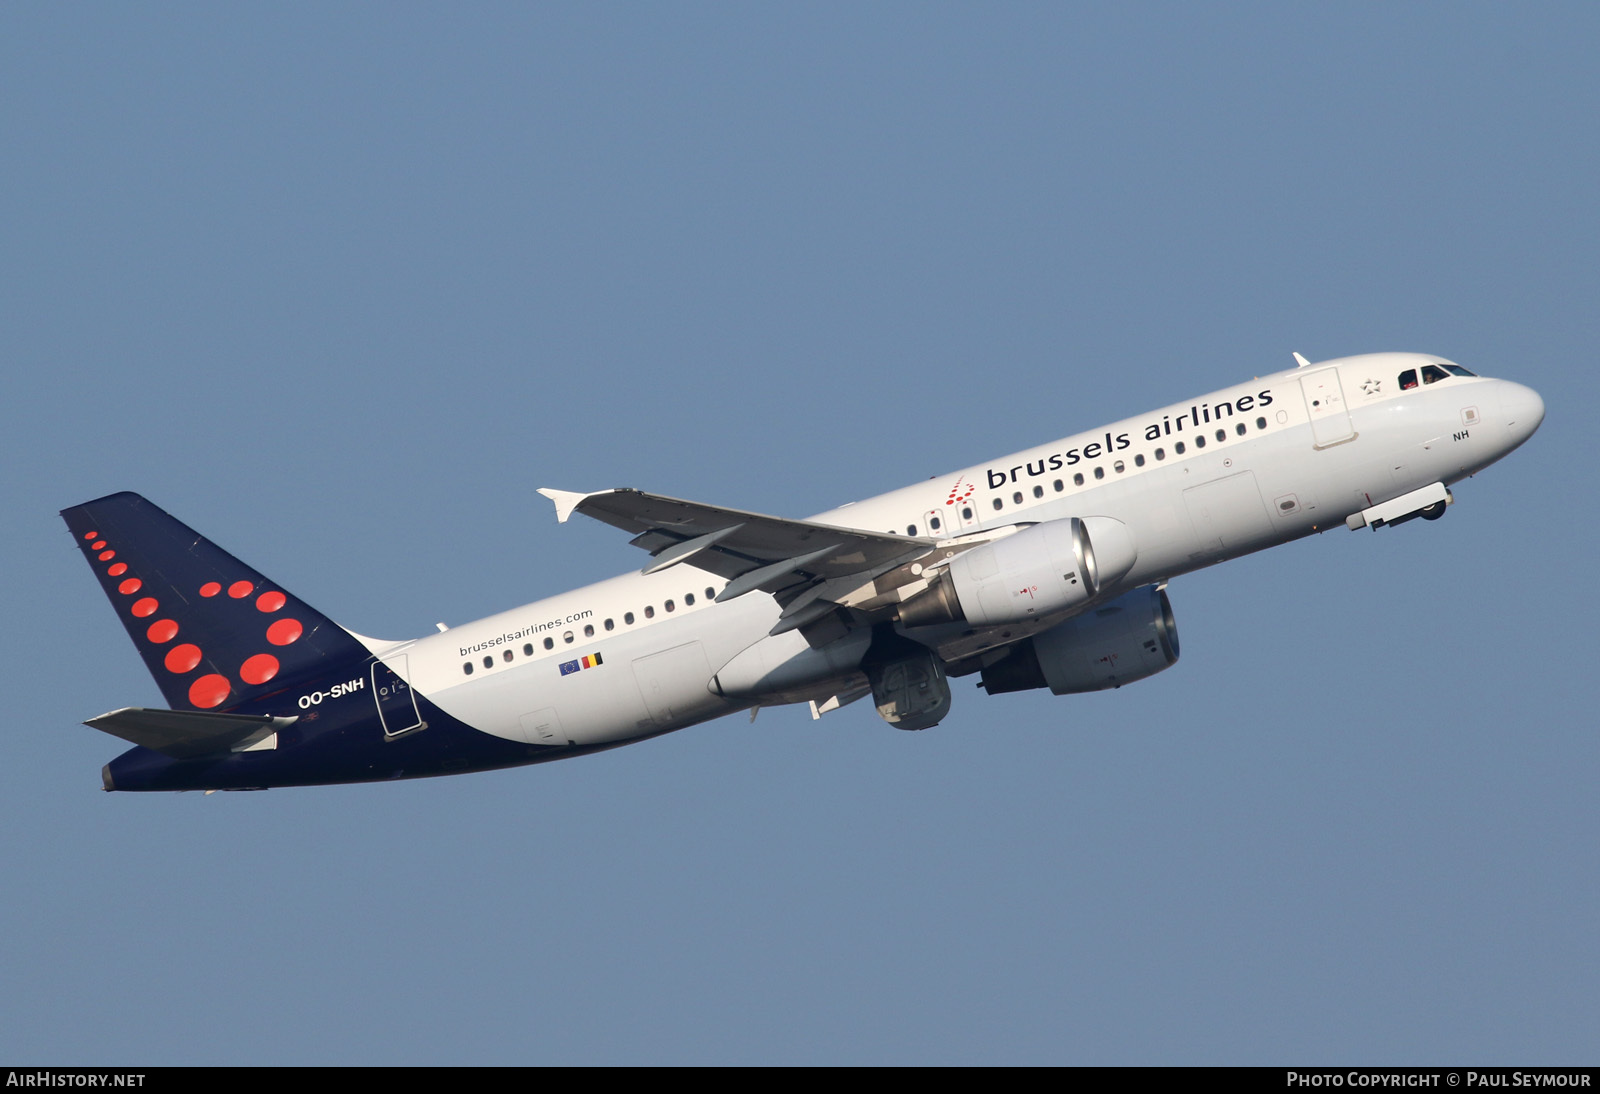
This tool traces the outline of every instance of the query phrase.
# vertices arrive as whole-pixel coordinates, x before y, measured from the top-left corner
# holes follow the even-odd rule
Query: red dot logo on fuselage
[[[975,492],[975,485],[965,482],[964,477],[959,477],[951,488],[947,497],[946,506],[952,506],[963,503],[970,499]]]

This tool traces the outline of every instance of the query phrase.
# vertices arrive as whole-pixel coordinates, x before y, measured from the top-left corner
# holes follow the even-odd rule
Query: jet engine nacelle
[[[945,574],[927,590],[901,604],[900,621],[907,627],[964,620],[982,626],[1019,622],[1061,611],[1086,602],[1124,576],[1138,557],[1131,533],[1124,523],[1109,517],[1093,516],[1045,522],[963,553],[952,560]]]
[[[1017,644],[1004,659],[982,670],[981,685],[991,694],[1047,687],[1057,696],[1113,688],[1149,677],[1177,662],[1180,644],[1170,603],[1163,587],[1150,585],[1135,590]]]

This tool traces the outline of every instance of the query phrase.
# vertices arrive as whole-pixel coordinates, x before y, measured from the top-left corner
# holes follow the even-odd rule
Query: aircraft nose
[[[1506,381],[1499,400],[1514,444],[1521,444],[1538,429],[1545,416],[1545,403],[1537,392],[1526,386]]]

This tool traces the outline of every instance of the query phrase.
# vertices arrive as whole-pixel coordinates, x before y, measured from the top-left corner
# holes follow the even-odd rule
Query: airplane
[[[623,530],[650,558],[641,570],[418,638],[386,642],[349,631],[135,493],[118,493],[62,511],[67,526],[161,690],[166,708],[123,707],[85,722],[135,745],[101,769],[105,791],[246,790],[418,778],[523,765],[602,751],[747,709],[805,703],[816,719],[869,695],[883,721],[904,731],[940,723],[952,709],[950,679],[974,675],[988,695],[1047,688],[1057,696],[1123,686],[1171,667],[1180,651],[1167,582],[1185,573],[1339,526],[1374,529],[1441,517],[1454,499],[1450,487],[1524,444],[1544,420],[1544,402],[1529,386],[1482,376],[1436,356],[1383,352],[1312,363],[1295,353],[1296,367],[797,521],[621,488],[586,493],[541,488],[562,523],[577,513]]]

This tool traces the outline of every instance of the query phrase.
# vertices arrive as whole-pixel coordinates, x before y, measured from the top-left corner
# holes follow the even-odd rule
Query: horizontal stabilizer
[[[88,720],[84,724],[130,742],[179,759],[187,759],[247,747],[298,720],[291,718],[143,708],[123,708]]]

